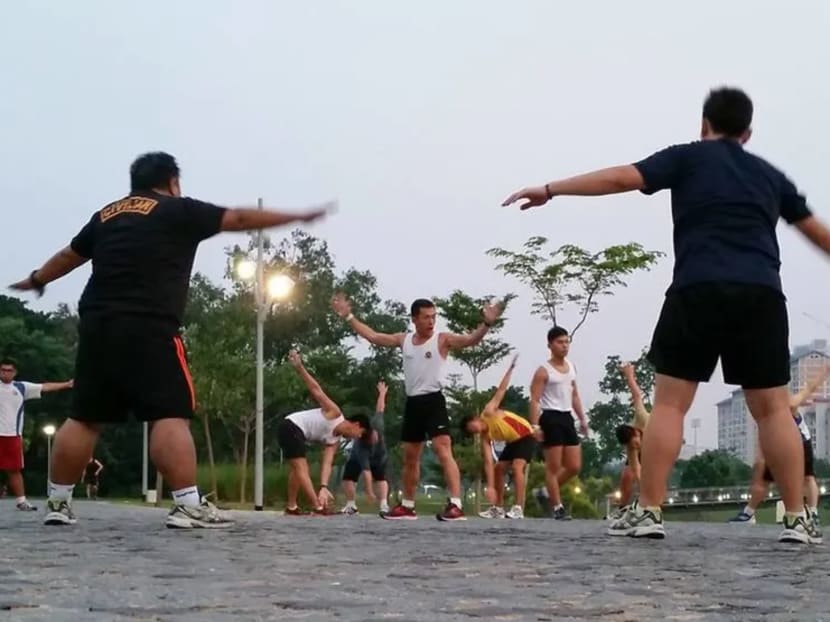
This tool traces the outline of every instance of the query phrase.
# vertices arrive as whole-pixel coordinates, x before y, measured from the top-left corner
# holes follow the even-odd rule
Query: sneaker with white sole
[[[27,500],[21,502],[16,504],[17,509],[20,511],[27,511],[25,512],[37,511],[37,507],[32,504]]]
[[[756,524],[756,519],[754,514],[748,514],[745,510],[741,510],[737,515],[728,520],[728,523]]]
[[[166,522],[168,528],[190,529],[197,528],[226,528],[234,525],[233,521],[223,516],[213,504],[203,498],[200,506],[175,506],[168,515]]]
[[[515,505],[504,515],[509,519],[519,520],[524,518],[523,510],[521,506]]]
[[[351,516],[359,514],[359,509],[355,506],[350,505],[346,505],[341,509],[339,513],[343,515]]]
[[[612,522],[607,531],[610,536],[626,536],[638,538],[646,538],[661,539],[665,538],[665,530],[663,524],[662,513],[659,509],[655,512],[641,507],[635,502],[622,517]]]
[[[71,503],[65,499],[60,501],[49,499],[47,502],[47,513],[44,519],[44,525],[74,525],[77,521],[71,508]]]
[[[778,538],[779,542],[785,542],[809,544],[821,544],[823,541],[822,533],[811,517],[796,516],[795,519],[790,519],[785,515],[783,521],[783,529]]]
[[[620,506],[613,511],[607,518],[609,520],[614,521],[618,520],[623,517],[630,507],[629,505],[623,505],[625,506]]]
[[[505,512],[503,508],[494,505],[488,509],[479,513],[479,517],[486,519],[501,519],[505,518]]]

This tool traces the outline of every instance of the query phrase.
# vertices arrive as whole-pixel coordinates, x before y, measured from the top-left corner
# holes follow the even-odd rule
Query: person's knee
[[[451,443],[449,436],[442,436],[433,439],[432,447],[433,451],[438,459],[443,462],[448,461],[453,459]]]

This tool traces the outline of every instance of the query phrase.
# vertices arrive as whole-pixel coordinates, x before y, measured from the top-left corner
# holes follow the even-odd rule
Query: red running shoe
[[[401,503],[388,512],[384,513],[381,513],[381,517],[387,520],[417,520],[417,515],[415,509],[404,507]]]

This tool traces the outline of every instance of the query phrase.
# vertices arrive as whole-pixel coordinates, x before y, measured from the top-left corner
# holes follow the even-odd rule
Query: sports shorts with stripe
[[[131,415],[140,421],[154,421],[167,418],[192,419],[196,404],[193,386],[184,345],[176,327],[166,322],[142,316],[117,315],[111,316],[86,315],[81,319],[74,382],[72,419],[91,423],[117,423],[127,421]]]

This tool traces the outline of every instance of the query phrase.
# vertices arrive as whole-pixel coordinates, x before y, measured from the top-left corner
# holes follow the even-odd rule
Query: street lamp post
[[[142,452],[142,476],[141,480],[142,490],[142,498],[146,503],[148,488],[148,437],[149,433],[148,426],[149,428],[148,422],[143,422],[142,429],[143,429]]]
[[[49,495],[48,483],[51,476],[51,440],[56,431],[55,425],[49,424],[43,427],[42,431],[46,435],[47,439],[47,498]]]
[[[255,461],[254,510],[263,510],[264,484],[264,324],[269,308],[269,300],[283,300],[289,296],[294,286],[294,281],[286,274],[275,274],[266,279],[264,261],[264,240],[262,230],[257,232],[257,248],[256,261],[243,260],[238,262],[236,268],[237,276],[244,280],[253,280],[256,317],[256,377],[255,400]],[[263,201],[261,197],[257,201],[257,209],[263,209]]]

